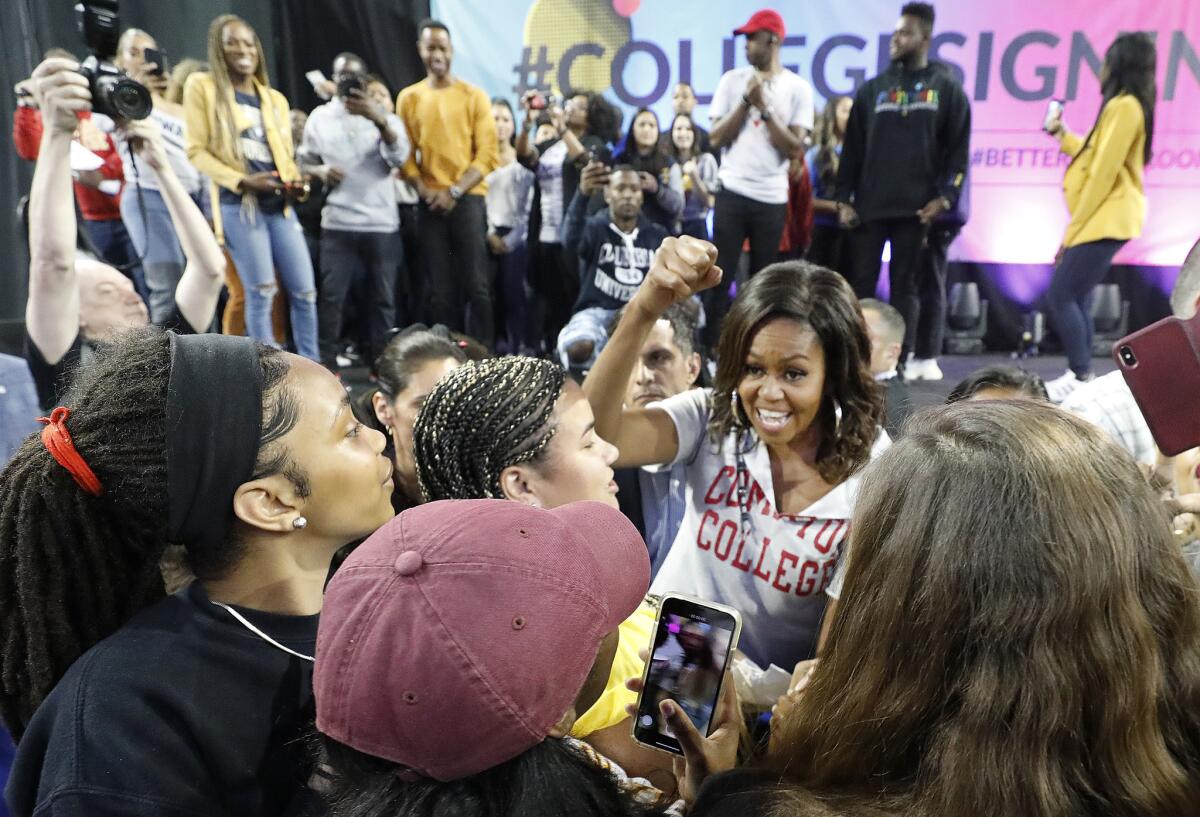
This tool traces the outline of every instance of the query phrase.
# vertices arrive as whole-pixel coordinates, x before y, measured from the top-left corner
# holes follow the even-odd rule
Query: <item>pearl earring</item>
[[[292,527],[296,530],[301,530],[305,528],[307,524],[307,519],[303,516],[299,516],[292,521]]]

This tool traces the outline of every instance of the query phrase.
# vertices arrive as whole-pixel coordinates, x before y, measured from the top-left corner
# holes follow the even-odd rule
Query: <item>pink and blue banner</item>
[[[1105,50],[1120,31],[1152,31],[1158,44],[1158,95],[1153,159],[1145,174],[1150,216],[1143,236],[1125,246],[1118,262],[1177,267],[1200,232],[1200,3],[1190,0],[1011,0],[1004,2],[938,2],[933,57],[955,66],[973,105],[971,218],[951,253],[958,260],[1011,264],[1050,264],[1068,219],[1060,187],[1066,159],[1040,127],[1049,99],[1066,100],[1065,122],[1084,133],[1095,119],[1100,103],[1098,75]],[[433,0],[433,13],[450,27],[455,45],[455,73],[494,94],[514,99],[530,87],[560,93],[565,88],[602,91],[629,114],[639,105],[650,105],[664,121],[671,114],[671,91],[678,80],[691,82],[701,102],[694,116],[707,127],[709,99],[722,72],[745,63],[742,44],[730,33],[763,4],[755,0]],[[830,96],[849,93],[887,64],[887,41],[898,15],[901,0],[825,0],[821,2],[777,3],[789,30],[782,52],[783,63],[813,83],[819,106]]]

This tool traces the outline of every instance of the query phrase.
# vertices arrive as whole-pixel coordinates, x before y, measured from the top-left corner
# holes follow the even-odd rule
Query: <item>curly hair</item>
[[[587,92],[583,94],[587,100],[587,114],[588,122],[587,133],[601,139],[605,144],[614,145],[621,137],[621,126],[624,118],[621,110],[607,100],[602,94],[594,92]]]
[[[772,264],[759,272],[740,291],[723,322],[718,347],[718,364],[714,382],[709,429],[712,440],[720,445],[732,431],[750,424],[745,417],[734,417],[730,397],[743,379],[746,359],[755,336],[766,321],[783,316],[810,326],[822,348],[826,359],[823,404],[815,422],[820,423],[821,439],[817,452],[817,470],[825,481],[837,484],[866,464],[883,418],[883,392],[870,373],[870,343],[858,304],[850,285],[837,273],[802,260]],[[841,410],[840,422],[837,417],[838,406]]]
[[[419,486],[426,501],[474,498],[503,498],[499,476],[510,466],[542,458],[558,427],[553,421],[555,406],[566,382],[566,374],[558,364],[535,358],[509,356],[467,364],[445,375],[428,395],[414,424],[413,449]]]

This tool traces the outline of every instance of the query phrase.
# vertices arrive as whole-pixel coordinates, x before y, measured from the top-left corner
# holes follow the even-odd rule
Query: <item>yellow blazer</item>
[[[1064,131],[1060,149],[1073,158],[1064,176],[1063,189],[1071,217],[1062,244],[1067,247],[1103,239],[1131,239],[1141,235],[1147,208],[1143,185],[1144,153],[1146,134],[1143,111],[1137,98],[1122,93],[1107,103],[1088,141],[1069,131]]]
[[[190,161],[211,180],[210,192],[214,225],[218,239],[223,241],[218,186],[237,193],[239,184],[248,174],[244,162],[238,159],[233,141],[227,127],[217,121],[216,87],[209,72],[195,72],[185,82],[183,97],[186,153]],[[295,161],[288,101],[283,94],[255,80],[255,88],[261,104],[263,129],[281,181],[298,181],[301,177]],[[251,125],[235,102],[231,90],[229,99],[239,134]]]

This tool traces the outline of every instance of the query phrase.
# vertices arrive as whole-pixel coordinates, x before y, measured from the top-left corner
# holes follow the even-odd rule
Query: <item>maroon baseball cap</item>
[[[650,581],[647,549],[635,527],[617,510],[599,502],[577,502],[551,510],[533,508],[512,500],[444,500],[411,508],[389,522],[356,549],[328,584],[320,620],[314,679],[318,729],[326,735],[356,750],[395,762],[421,776],[446,781],[470,776],[509,760],[541,742],[573,704],[594,663],[602,639],[638,608]]]
[[[780,40],[784,39],[786,31],[782,16],[776,11],[772,9],[762,9],[754,13],[744,25],[734,30],[734,35],[749,35],[761,31],[768,31],[778,36]]]

